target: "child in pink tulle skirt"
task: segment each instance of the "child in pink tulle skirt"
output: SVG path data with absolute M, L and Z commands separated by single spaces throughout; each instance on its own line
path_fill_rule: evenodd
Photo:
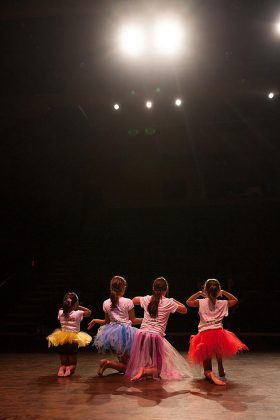
M 144 317 L 140 329 L 135 335 L 125 375 L 133 381 L 137 380 L 145 376 L 151 376 L 158 379 L 180 379 L 189 375 L 189 368 L 186 361 L 164 337 L 167 323 L 170 314 L 177 312 L 184 314 L 187 312 L 187 308 L 181 303 L 173 299 L 165 297 L 168 291 L 168 282 L 162 277 L 158 277 L 153 284 L 153 292 L 151 296 L 137 297 L 133 298 L 133 304 L 141 306 L 144 310 Z
M 219 375 L 221 377 L 225 376 L 223 364 L 223 357 L 230 357 L 235 355 L 242 350 L 248 350 L 247 346 L 239 340 L 235 334 L 223 328 L 223 318 L 228 315 L 228 308 L 237 304 L 238 300 L 235 296 L 221 289 L 219 281 L 215 279 L 208 279 L 205 284 L 203 290 L 196 293 L 189 298 L 186 302 L 188 306 L 199 308 L 200 321 L 198 327 L 199 333 L 191 337 L 188 358 L 191 363 L 203 365 L 205 378 L 218 385 L 225 385 L 225 382 L 216 377 L 212 369 L 212 359 L 214 356 L 217 360 Z M 228 300 L 219 300 L 218 297 L 226 297 Z M 204 299 L 197 299 L 201 296 Z

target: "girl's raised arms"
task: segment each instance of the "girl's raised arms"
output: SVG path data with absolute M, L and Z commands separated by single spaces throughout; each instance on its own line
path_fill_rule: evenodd
M 206 296 L 204 292 L 202 291 L 198 291 L 198 292 L 194 294 L 187 299 L 186 304 L 191 307 L 198 307 L 199 305 L 198 299 L 200 296 L 205 298 Z M 228 300 L 228 307 L 231 307 L 237 304 L 238 303 L 238 299 L 235 296 L 228 292 L 224 290 L 220 290 L 219 294 L 217 295 L 220 297 L 226 297 Z
M 185 314 L 187 313 L 187 309 L 185 305 L 178 301 L 173 298 L 173 300 L 178 306 L 177 310 L 175 311 L 181 314 Z
M 205 297 L 205 293 L 204 295 L 203 291 L 199 291 L 189 297 L 186 301 L 187 306 L 192 307 L 197 307 L 199 306 L 198 297 L 203 296 L 201 297 Z
M 89 309 L 80 305 L 78 306 L 78 310 L 84 311 L 83 312 L 83 317 L 88 317 L 90 316 L 92 311 Z
M 174 299 L 173 299 L 176 304 L 177 302 L 178 306 L 176 313 L 177 312 L 182 314 L 186 314 L 187 313 L 187 309 L 185 305 L 181 303 Z M 132 300 L 135 306 L 136 305 L 140 305 L 140 297 L 134 297 Z
M 228 292 L 224 290 L 221 290 L 219 294 L 219 296 L 223 296 L 227 298 L 228 300 L 228 307 L 230 307 L 234 306 L 238 303 L 238 299 L 235 296 Z

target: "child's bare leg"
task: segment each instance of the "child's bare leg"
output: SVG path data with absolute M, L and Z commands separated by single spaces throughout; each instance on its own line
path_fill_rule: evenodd
M 225 376 L 225 372 L 223 364 L 223 361 L 221 357 L 217 356 L 216 357 L 217 362 L 218 366 L 218 370 L 219 374 L 220 377 L 224 377 Z
M 77 362 L 77 354 L 71 354 L 73 355 L 69 355 L 68 360 L 69 364 L 70 374 L 74 374 L 76 368 Z
M 61 364 L 58 371 L 57 376 L 61 377 L 64 376 L 66 368 L 67 362 L 67 356 L 62 354 L 60 354 L 60 360 Z
M 210 359 L 205 359 L 203 362 L 204 372 L 205 377 L 207 373 L 212 371 L 212 360 Z
M 71 375 L 70 366 L 69 356 L 70 357 L 67 353 L 66 357 L 66 361 L 65 366 L 66 364 L 64 376 L 66 377 Z
M 126 368 L 126 364 L 120 361 L 113 361 L 106 359 L 101 359 L 100 364 L 100 366 L 98 370 L 98 375 L 101 376 L 102 376 L 105 370 L 109 368 L 116 370 L 121 373 L 124 373 Z
M 204 370 L 204 374 L 206 378 L 212 382 L 217 385 L 225 385 L 225 382 L 222 381 L 217 378 L 212 370 L 212 363 L 211 359 L 207 359 L 203 362 Z
M 102 376 L 103 373 L 105 369 L 104 369 L 107 362 L 110 362 L 106 359 L 101 359 L 100 362 L 99 368 L 97 372 L 99 376 Z
M 136 375 L 131 378 L 131 381 L 135 381 L 138 380 L 144 376 L 154 376 L 156 373 L 156 376 L 159 376 L 156 368 L 142 368 L 144 367 L 140 368 Z

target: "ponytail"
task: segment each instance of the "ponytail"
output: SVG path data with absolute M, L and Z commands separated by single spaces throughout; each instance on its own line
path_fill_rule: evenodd
M 214 305 L 217 297 L 221 288 L 219 281 L 215 279 L 209 279 L 205 282 L 204 289 L 208 297 Z
M 158 314 L 158 308 L 160 300 L 164 292 L 168 290 L 168 284 L 165 278 L 161 277 L 160 277 L 156 279 L 155 280 L 153 284 L 153 292 L 150 303 L 149 303 L 147 308 L 149 313 L 152 318 L 156 318 Z
M 154 291 L 150 302 L 148 306 L 148 311 L 149 313 L 152 318 L 156 318 L 158 314 L 158 308 L 161 297 L 161 292 L 157 291 Z
M 110 291 L 111 309 L 112 309 L 116 308 L 119 302 L 119 296 L 124 292 L 127 285 L 125 278 L 120 276 L 115 276 L 111 279 L 110 286 Z
M 117 291 L 111 290 L 110 295 L 111 305 L 111 309 L 112 309 L 116 308 L 118 304 L 119 298 L 116 292 Z

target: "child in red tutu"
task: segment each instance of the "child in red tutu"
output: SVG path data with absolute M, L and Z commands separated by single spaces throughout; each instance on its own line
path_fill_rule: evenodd
M 57 329 L 50 335 L 47 338 L 49 345 L 57 347 L 60 357 L 61 364 L 58 371 L 57 376 L 61 377 L 65 376 L 69 376 L 74 373 L 77 363 L 77 356 L 78 348 L 88 345 L 92 340 L 91 336 L 84 332 L 80 331 L 80 323 L 84 317 L 87 317 L 91 315 L 91 310 L 88 309 L 79 305 L 79 300 L 77 294 L 72 292 L 69 292 L 64 296 L 62 308 L 58 310 L 58 319 L 61 325 L 61 329 Z
M 199 333 L 191 337 L 188 358 L 191 363 L 199 364 L 203 365 L 205 377 L 217 385 L 225 385 L 225 382 L 216 377 L 212 369 L 212 358 L 216 357 L 218 365 L 219 377 L 225 376 L 222 358 L 233 356 L 243 350 L 248 350 L 247 346 L 238 339 L 235 334 L 223 328 L 223 318 L 228 315 L 228 308 L 238 304 L 238 299 L 230 293 L 222 290 L 219 281 L 215 279 L 208 279 L 204 285 L 203 291 L 200 291 L 191 296 L 186 302 L 189 307 L 198 307 L 199 311 L 200 321 L 198 327 Z M 218 300 L 217 297 L 224 297 L 228 300 Z M 204 299 L 197 299 L 201 296 Z
M 166 297 L 168 290 L 168 282 L 162 277 L 158 277 L 153 283 L 153 292 L 151 296 L 137 297 L 133 298 L 133 303 L 141 306 L 144 310 L 144 317 L 140 329 L 135 335 L 128 364 L 125 375 L 133 381 L 137 380 L 145 376 L 151 376 L 158 379 L 181 379 L 186 376 L 189 376 L 189 368 L 186 361 L 164 337 L 167 323 L 170 313 L 178 312 L 182 314 L 187 314 L 187 308 L 181 303 L 173 299 Z

